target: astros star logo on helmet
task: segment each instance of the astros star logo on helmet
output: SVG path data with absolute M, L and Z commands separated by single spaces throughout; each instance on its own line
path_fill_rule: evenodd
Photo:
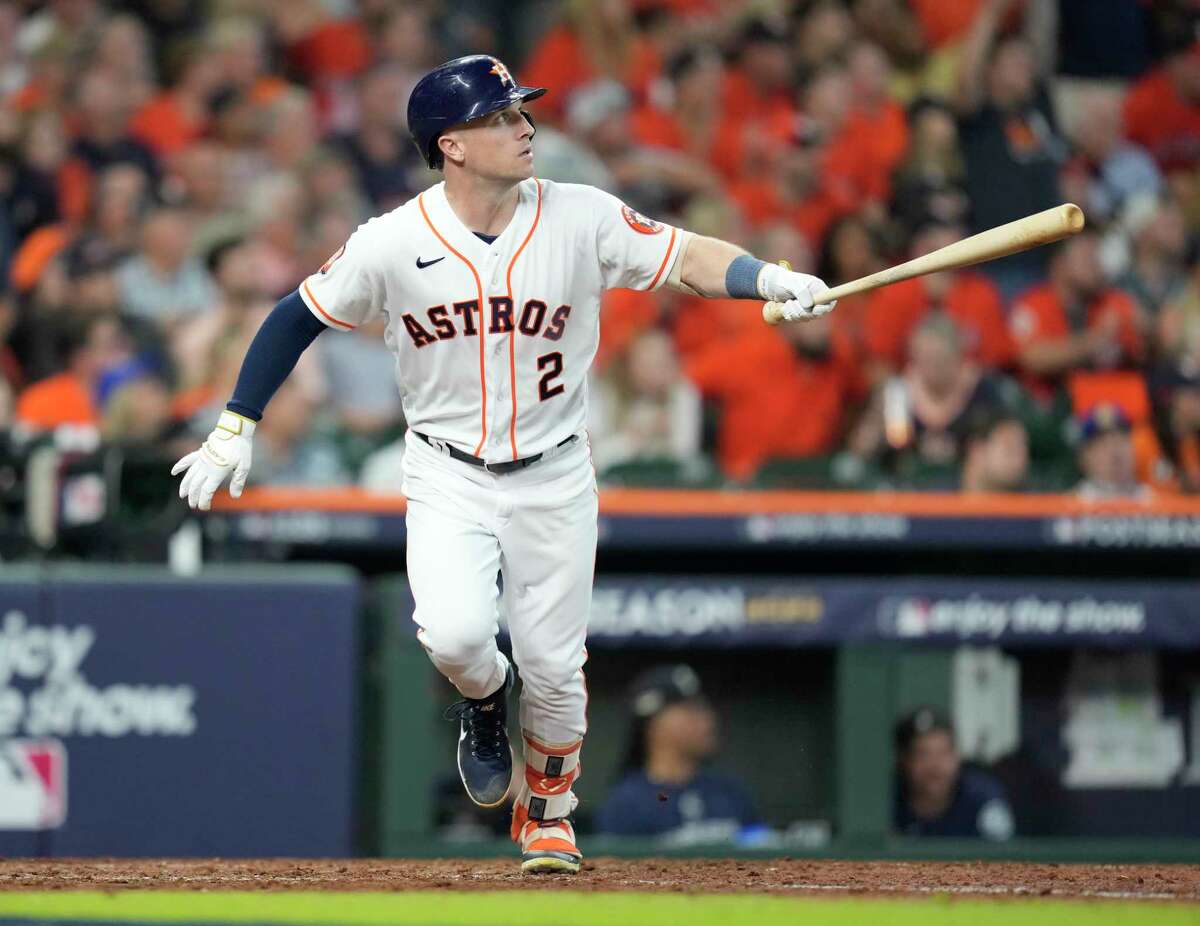
M 504 64 L 498 60 L 493 58 L 493 66 L 489 73 L 496 74 L 500 79 L 503 84 L 507 84 L 515 87 L 516 83 L 510 72 Z

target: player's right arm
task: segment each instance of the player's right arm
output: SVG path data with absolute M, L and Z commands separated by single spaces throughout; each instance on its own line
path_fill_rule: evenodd
M 604 288 L 630 288 L 650 291 L 661 285 L 708 298 L 731 298 L 781 302 L 785 321 L 820 317 L 833 309 L 835 303 L 815 304 L 812 296 L 828 288 L 816 277 L 756 259 L 734 244 L 664 225 L 639 214 L 608 193 L 593 188 L 571 185 L 576 195 L 585 198 L 588 213 L 595 217 L 597 250 Z
M 356 327 L 381 308 L 383 289 L 378 277 L 368 222 L 317 272 L 304 280 L 298 289 L 281 300 L 266 318 L 251 343 L 241 368 L 234 393 L 201 447 L 180 459 L 172 469 L 172 475 L 182 474 L 179 493 L 193 509 L 209 510 L 214 495 L 226 478 L 230 478 L 230 495 L 239 498 L 251 468 L 253 432 L 272 396 L 294 368 L 301 355 L 321 333 L 330 328 L 348 330 Z

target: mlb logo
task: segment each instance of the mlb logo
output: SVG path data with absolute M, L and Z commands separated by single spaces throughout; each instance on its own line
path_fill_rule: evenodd
M 45 830 L 59 827 L 65 822 L 67 806 L 67 753 L 61 741 L 52 739 L 40 740 L 11 739 L 0 743 L 0 830 Z

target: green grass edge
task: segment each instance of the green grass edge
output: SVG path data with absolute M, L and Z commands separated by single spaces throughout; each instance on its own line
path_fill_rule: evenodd
M 426 891 L 387 893 L 310 892 L 197 892 L 169 891 L 0 893 L 0 919 L 86 920 L 149 923 L 250 923 L 424 926 L 527 926 L 530 922 L 547 921 L 582 926 L 618 926 L 624 924 L 719 926 L 811 923 L 832 926 L 982 926 L 1019 923 L 1023 926 L 1084 923 L 1100 926 L 1200 926 L 1200 907 L 1149 902 L 1006 899 L 991 901 L 937 895 L 926 898 L 864 898 L 748 895 L 675 895 L 627 893 L 542 892 L 532 889 L 525 891 L 483 892 Z

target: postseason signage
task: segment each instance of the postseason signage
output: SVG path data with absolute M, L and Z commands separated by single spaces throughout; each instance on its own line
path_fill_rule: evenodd
M 975 643 L 1020 646 L 1084 644 L 1117 647 L 1200 648 L 1200 623 L 1194 616 L 1200 585 L 1194 582 L 1119 583 L 1113 582 L 966 580 L 946 578 L 772 580 L 750 577 L 725 579 L 654 577 L 599 577 L 595 587 L 588 642 L 738 645 L 828 645 L 881 642 Z
M 160 571 L 46 572 L 0 582 L 0 855 L 126 855 L 169 856 L 352 855 L 358 586 L 344 570 L 262 570 L 219 578 L 176 579 Z

